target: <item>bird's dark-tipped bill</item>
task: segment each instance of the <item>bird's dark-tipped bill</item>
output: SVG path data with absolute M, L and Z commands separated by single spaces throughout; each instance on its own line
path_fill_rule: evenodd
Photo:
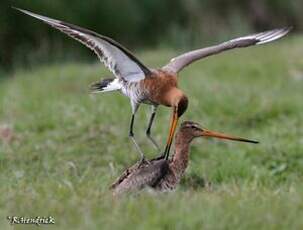
M 252 140 L 244 138 L 238 137 L 232 135 L 221 133 L 218 132 L 205 129 L 204 128 L 200 136 L 213 137 L 221 139 L 225 139 L 229 140 L 245 142 L 252 143 L 256 144 L 260 142 L 258 141 Z

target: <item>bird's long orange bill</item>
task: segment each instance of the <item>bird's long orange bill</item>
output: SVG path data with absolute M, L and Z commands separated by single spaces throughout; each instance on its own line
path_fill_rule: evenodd
M 178 118 L 177 116 L 173 116 L 173 118 L 170 129 L 169 134 L 168 141 L 167 139 L 167 143 L 169 146 L 172 142 L 176 128 L 178 122 Z
M 215 138 L 231 140 L 236 141 L 247 142 L 256 144 L 260 142 L 258 141 L 252 140 L 244 138 L 234 136 L 218 132 L 205 129 L 203 129 L 202 133 L 201 131 L 201 136 L 211 137 L 215 137 Z
M 178 117 L 176 112 L 174 110 L 172 117 L 169 133 L 169 136 L 168 137 L 166 146 L 164 154 L 166 159 L 168 159 L 170 149 L 173 139 L 176 128 L 178 121 Z

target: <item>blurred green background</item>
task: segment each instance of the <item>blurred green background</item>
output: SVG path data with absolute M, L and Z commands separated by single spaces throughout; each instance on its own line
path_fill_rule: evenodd
M 75 60 L 86 61 L 95 58 L 88 50 L 76 42 L 72 42 L 65 36 L 40 22 L 11 9 L 11 6 L 27 9 L 50 17 L 59 19 L 88 28 L 113 38 L 132 50 L 136 49 L 162 47 L 171 47 L 175 49 L 182 49 L 198 47 L 250 32 L 263 30 L 281 26 L 293 25 L 297 31 L 303 28 L 303 0 L 249 0 L 245 1 L 239 0 L 129 0 L 122 1 L 116 0 L 76 0 L 72 1 L 64 0 L 57 1 L 41 0 L 1 0 L 0 5 L 0 69 L 6 70 L 16 66 L 24 66 L 28 67 L 43 63 L 58 62 L 65 60 Z
M 252 230 L 303 229 L 303 108 L 302 103 L 303 81 L 303 37 L 300 33 L 303 28 L 302 0 L 254 0 L 242 1 L 204 0 L 136 0 L 132 1 L 98 0 L 51 1 L 39 0 L 1 1 L 0 8 L 0 229 L 38 229 L 32 225 L 10 225 L 5 216 L 11 215 L 31 217 L 52 215 L 57 222 L 52 229 L 151 229 L 201 229 L 214 230 L 239 229 Z M 128 136 L 128 131 L 131 111 L 129 99 L 117 93 L 89 95 L 88 85 L 109 73 L 92 52 L 82 45 L 39 21 L 14 10 L 10 6 L 15 6 L 86 27 L 115 39 L 133 51 L 149 67 L 161 66 L 182 51 L 205 46 L 239 36 L 282 26 L 293 25 L 295 29 L 284 38 L 269 44 L 231 51 L 199 61 L 180 73 L 179 85 L 189 98 L 189 107 L 181 120 L 193 120 L 210 129 L 259 140 L 259 145 L 200 139 L 193 142 L 191 147 L 190 164 L 180 184 L 174 193 L 156 195 L 147 190 L 138 195 L 122 197 L 118 200 L 112 198 L 109 186 L 122 173 L 125 168 L 138 160 L 138 155 Z M 142 105 L 138 111 L 134 130 L 139 144 L 149 159 L 158 155 L 144 135 L 150 113 L 148 105 Z M 152 133 L 163 149 L 167 136 L 170 113 L 166 107 L 159 107 Z

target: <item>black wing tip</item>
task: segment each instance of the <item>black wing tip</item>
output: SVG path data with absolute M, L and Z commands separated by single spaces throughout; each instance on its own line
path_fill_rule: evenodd
M 293 30 L 294 26 L 284 26 L 286 27 L 282 27 L 278 29 L 276 29 L 285 35 L 282 36 L 284 36 L 289 33 L 289 32 Z
M 256 43 L 254 43 L 258 45 L 268 43 L 279 39 L 287 35 L 293 28 L 293 26 L 288 26 L 284 27 L 278 28 L 272 30 L 266 31 L 259 34 L 257 34 L 256 39 Z
M 24 10 L 20 8 L 13 6 L 11 6 L 12 9 L 23 12 Z
M 22 13 L 33 17 L 41 20 L 39 17 L 43 17 L 48 18 L 42 15 L 39 15 L 35 13 L 28 10 L 23 9 L 13 6 L 11 6 L 11 8 L 18 11 Z M 44 21 L 46 20 L 42 20 L 43 22 Z
M 101 91 L 107 86 L 101 82 L 97 82 L 95 83 L 94 83 L 89 86 L 89 90 L 92 92 L 96 92 Z
M 281 29 L 284 29 L 285 31 L 289 31 L 288 32 L 294 29 L 294 26 L 292 25 L 288 26 L 286 26 Z
M 103 91 L 103 89 L 107 87 L 111 82 L 115 80 L 115 78 L 107 78 L 100 81 L 96 82 L 95 82 L 90 85 L 90 87 L 89 87 L 91 92 L 96 92 Z
M 13 6 L 10 7 L 13 9 L 19 11 L 26 14 L 27 13 L 30 11 L 23 9 Z

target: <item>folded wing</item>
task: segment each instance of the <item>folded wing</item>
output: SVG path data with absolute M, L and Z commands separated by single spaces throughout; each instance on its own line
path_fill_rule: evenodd
M 150 74 L 150 70 L 146 67 L 129 51 L 121 45 L 115 41 L 107 37 L 98 34 L 92 31 L 61 21 L 53 19 L 30 12 L 25 10 L 14 8 L 24 13 L 40 20 L 59 30 L 64 33 L 85 45 L 96 53 L 99 58 L 110 71 L 118 78 L 124 81 L 131 82 L 135 82 L 143 79 Z
M 126 192 L 139 190 L 148 187 L 152 187 L 156 186 L 159 181 L 166 175 L 169 169 L 169 162 L 163 158 L 159 160 L 151 160 L 150 163 L 139 164 L 137 163 L 125 170 L 123 174 L 112 184 L 111 188 L 114 195 L 118 195 Z
M 276 29 L 269 31 L 264 32 L 246 36 L 230 40 L 221 44 L 200 49 L 188 52 L 174 58 L 165 66 L 162 68 L 171 71 L 176 73 L 180 71 L 185 67 L 193 62 L 211 55 L 217 54 L 223 51 L 230 50 L 230 49 L 246 47 L 254 45 L 264 44 L 278 39 L 286 35 L 292 28 L 288 27 L 286 28 Z

